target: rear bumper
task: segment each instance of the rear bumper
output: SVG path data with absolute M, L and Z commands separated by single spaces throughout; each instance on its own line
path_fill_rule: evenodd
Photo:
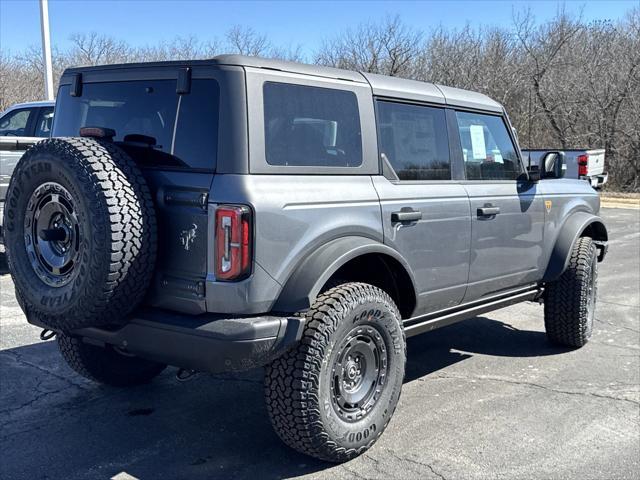
M 598 188 L 603 186 L 608 180 L 608 176 L 607 172 L 602 174 L 590 176 L 586 176 L 580 177 L 585 180 L 586 180 L 590 183 L 593 188 Z
M 99 345 L 109 344 L 141 357 L 192 370 L 215 373 L 246 370 L 264 365 L 285 352 L 300 340 L 304 325 L 304 318 L 290 317 L 266 316 L 243 318 L 222 318 L 212 315 L 186 316 L 157 311 L 139 313 L 122 327 L 115 330 L 99 328 L 86 328 L 71 332 L 83 338 L 86 342 Z

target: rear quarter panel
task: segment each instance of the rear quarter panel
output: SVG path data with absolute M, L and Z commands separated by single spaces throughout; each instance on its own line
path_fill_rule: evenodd
M 320 246 L 336 238 L 352 235 L 366 237 L 383 243 L 383 235 L 379 200 L 370 177 L 361 175 L 320 176 L 294 175 L 215 175 L 209 201 L 216 203 L 248 204 L 254 210 L 254 276 L 246 281 L 250 291 L 267 288 L 275 300 L 282 286 L 306 257 Z M 211 305 L 218 304 L 214 299 L 230 288 L 228 283 L 217 282 L 211 277 L 207 283 L 207 295 Z M 277 284 L 269 286 L 260 286 L 261 276 L 263 271 Z M 266 312 L 264 302 L 269 302 L 265 298 L 261 308 Z M 221 303 L 220 308 L 228 308 Z

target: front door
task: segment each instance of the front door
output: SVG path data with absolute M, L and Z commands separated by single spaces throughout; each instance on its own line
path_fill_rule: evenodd
M 542 196 L 537 193 L 537 185 L 528 181 L 508 128 L 502 116 L 465 112 L 456 112 L 466 176 L 465 188 L 470 198 L 472 246 L 468 285 L 465 302 L 496 294 L 537 280 L 541 268 L 544 219 L 544 204 Z
M 418 293 L 415 315 L 455 306 L 462 301 L 467 283 L 471 237 L 469 200 L 463 184 L 452 179 L 446 116 L 443 108 L 398 103 L 386 101 L 377 101 L 377 118 L 380 155 L 385 168 L 385 176 L 372 177 L 380 199 L 385 243 L 400 252 L 412 267 Z

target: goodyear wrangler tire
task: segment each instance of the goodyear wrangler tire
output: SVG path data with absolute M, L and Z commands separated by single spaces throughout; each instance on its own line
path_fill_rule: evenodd
M 572 347 L 581 347 L 586 344 L 592 335 L 597 293 L 597 251 L 591 238 L 583 237 L 578 240 L 573 248 L 567 270 L 563 273 L 559 279 L 546 285 L 545 289 L 544 308 L 545 327 L 548 339 L 555 344 Z
M 16 166 L 7 192 L 4 219 L 7 260 L 20 304 L 29 320 L 58 331 L 67 331 L 84 327 L 122 323 L 129 312 L 139 304 L 150 284 L 156 256 L 156 220 L 150 191 L 140 171 L 132 160 L 114 144 L 89 138 L 61 138 L 42 141 L 28 150 Z
M 296 348 L 275 360 L 267 367 L 265 377 L 265 392 L 267 407 L 272 424 L 279 437 L 292 448 L 314 457 L 331 462 L 342 462 L 358 456 L 372 446 L 388 425 L 399 399 L 404 375 L 406 355 L 405 337 L 398 308 L 385 292 L 368 284 L 348 283 L 333 288 L 320 295 L 306 315 L 306 323 L 302 339 Z

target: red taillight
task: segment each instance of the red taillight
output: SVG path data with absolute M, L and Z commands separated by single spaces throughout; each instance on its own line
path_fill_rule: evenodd
M 251 210 L 245 206 L 224 206 L 217 207 L 215 218 L 215 260 L 216 280 L 239 280 L 248 276 L 251 270 Z
M 578 168 L 578 172 L 580 176 L 588 175 L 588 156 L 585 154 L 577 156 Z

